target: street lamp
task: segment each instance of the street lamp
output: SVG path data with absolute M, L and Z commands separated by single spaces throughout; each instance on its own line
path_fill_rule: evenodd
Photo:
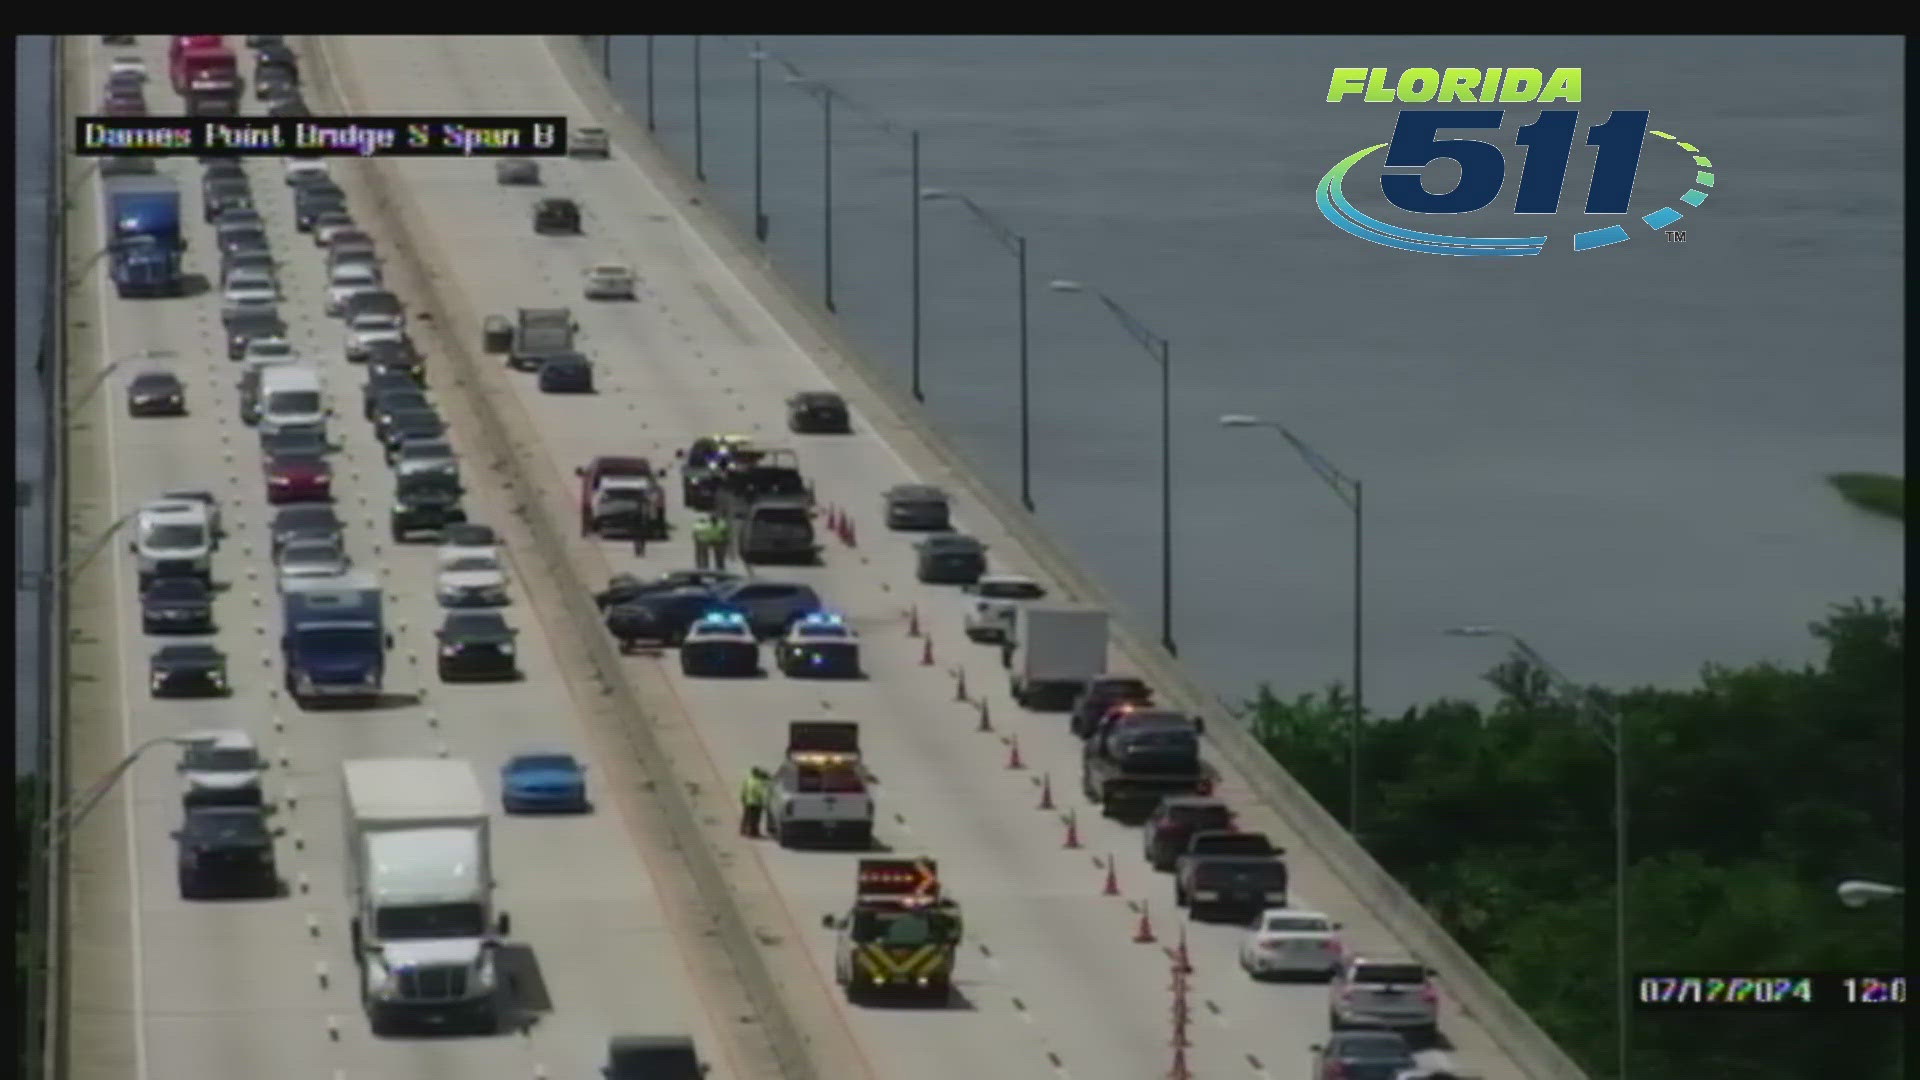
M 100 778 L 65 804 L 51 812 L 45 825 L 52 838 L 62 838 L 79 825 L 90 812 L 145 753 L 158 746 L 169 744 L 184 747 L 197 747 L 209 745 L 213 742 L 214 736 L 188 736 L 166 735 L 150 739 L 136 746 Z
M 1035 509 L 1031 491 L 1030 448 L 1030 401 L 1027 242 L 1025 237 L 1014 232 L 969 197 L 937 188 L 927 188 L 920 191 L 921 201 L 951 201 L 961 203 L 1016 259 L 1018 310 L 1018 363 L 1020 454 L 1020 489 L 1022 505 L 1029 511 Z
M 701 35 L 692 35 L 692 47 L 695 130 L 694 129 L 696 178 L 704 183 L 703 128 L 703 103 L 701 69 Z
M 754 223 L 756 239 L 764 245 L 768 234 L 768 219 L 764 212 L 763 189 L 763 65 L 769 54 L 756 43 L 750 54 L 754 67 Z
M 64 406 L 63 413 L 69 417 L 88 401 L 99 389 L 110 375 L 126 361 L 117 359 L 109 362 L 93 375 L 90 379 Z
M 1077 281 L 1055 280 L 1049 283 L 1049 290 L 1064 293 L 1092 293 L 1130 335 L 1143 346 L 1161 369 L 1161 427 L 1162 547 L 1161 602 L 1162 643 L 1169 654 L 1178 655 L 1172 631 L 1172 560 L 1170 380 L 1170 346 L 1167 340 L 1153 332 L 1110 297 Z
M 1624 721 L 1617 713 L 1608 724 L 1591 706 L 1591 696 L 1573 683 L 1520 637 L 1502 628 L 1482 625 L 1469 625 L 1445 629 L 1444 634 L 1462 637 L 1494 637 L 1506 640 L 1524 661 L 1546 674 L 1558 690 L 1577 707 L 1603 721 L 1596 724 L 1596 733 L 1614 753 L 1613 773 L 1615 824 L 1615 944 L 1617 1068 L 1621 1080 L 1629 1076 L 1629 986 L 1627 972 L 1627 858 L 1628 824 L 1626 796 L 1626 754 Z
M 915 128 L 910 134 L 911 156 L 910 200 L 911 206 L 910 242 L 911 246 L 911 350 L 911 390 L 916 401 L 924 402 L 921 374 L 922 360 L 921 265 L 921 231 L 920 132 Z
M 789 84 L 819 98 L 823 107 L 823 254 L 824 306 L 830 311 L 835 311 L 833 260 L 832 132 L 832 106 L 834 95 L 832 88 L 823 82 L 800 75 L 788 64 L 789 71 L 784 80 Z
M 1837 894 L 1841 903 L 1851 908 L 1860 908 L 1873 903 L 1899 897 L 1904 895 L 1904 888 L 1879 882 L 1855 879 L 1841 882 L 1837 888 Z
M 1220 425 L 1230 428 L 1266 428 L 1275 431 L 1296 451 L 1309 467 L 1353 513 L 1352 644 L 1352 709 L 1349 727 L 1349 787 L 1347 828 L 1357 841 L 1360 835 L 1359 794 L 1360 730 L 1364 717 L 1363 678 L 1363 543 L 1362 483 L 1358 480 L 1347 476 L 1281 424 L 1252 415 L 1230 414 L 1220 417 Z
M 654 57 L 655 35 L 649 34 L 646 38 L 646 81 L 647 127 L 650 132 L 655 130 L 655 70 Z

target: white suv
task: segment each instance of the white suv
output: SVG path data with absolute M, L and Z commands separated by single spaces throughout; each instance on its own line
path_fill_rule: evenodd
M 203 503 L 181 499 L 168 499 L 148 503 L 139 510 L 134 523 L 135 535 L 129 546 L 136 557 L 139 584 L 143 591 L 152 579 L 165 576 L 191 576 L 210 581 L 213 544 L 213 528 L 207 508 Z

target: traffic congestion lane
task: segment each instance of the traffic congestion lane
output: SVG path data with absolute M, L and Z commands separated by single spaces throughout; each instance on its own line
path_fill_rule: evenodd
M 522 1038 L 375 1041 L 366 1036 L 347 947 L 338 763 L 355 757 L 448 754 L 473 760 L 491 797 L 497 798 L 496 768 L 510 753 L 534 747 L 585 750 L 550 642 L 519 596 L 509 616 L 519 627 L 524 681 L 490 686 L 439 686 L 431 671 L 440 612 L 433 594 L 434 554 L 430 546 L 393 547 L 384 536 L 392 484 L 367 427 L 352 407 L 358 375 L 339 355 L 339 328 L 321 316 L 320 254 L 292 225 L 277 161 L 248 163 L 282 270 L 286 313 L 295 344 L 326 371 L 339 414 L 336 499 L 356 562 L 385 570 L 389 618 L 400 642 L 390 661 L 389 706 L 368 712 L 304 713 L 278 695 L 277 624 L 257 437 L 238 423 L 232 384 L 238 373 L 219 348 L 218 297 L 123 303 L 102 292 L 109 355 L 156 348 L 175 358 L 189 386 L 191 415 L 185 420 L 131 422 L 114 414 L 125 398 L 104 392 L 116 480 L 115 505 L 131 504 L 164 488 L 205 484 L 220 492 L 230 535 L 216 561 L 216 575 L 232 584 L 218 599 L 217 620 L 241 692 L 209 709 L 193 703 L 144 703 L 144 639 L 130 602 L 113 628 L 122 639 L 122 692 L 138 739 L 190 728 L 233 726 L 250 730 L 274 758 L 269 784 L 286 831 L 278 852 L 289 896 L 254 904 L 179 901 L 168 834 L 178 821 L 178 779 L 166 754 L 150 755 L 130 778 L 137 796 L 146 1003 L 152 1076 L 300 1075 L 329 1059 L 357 1076 L 527 1076 L 536 1067 L 582 1076 L 602 1063 L 606 1038 L 635 1024 L 693 1034 L 716 1060 L 714 1075 L 736 1075 L 722 1056 L 637 857 L 610 807 L 583 817 L 495 818 L 494 854 L 501 906 L 517 916 L 507 965 L 520 974 L 533 1025 Z M 189 223 L 188 271 L 211 278 L 217 269 L 210 229 Z M 175 163 L 188 216 L 198 210 L 192 163 Z M 469 504 L 479 518 L 505 512 L 482 491 Z M 328 1017 L 338 1020 L 339 1041 L 327 1037 Z
M 549 163 L 547 193 L 579 197 L 587 214 L 587 239 L 539 239 L 515 228 L 515 195 L 495 189 L 490 172 L 461 163 L 409 163 L 408 179 L 433 189 L 431 220 L 463 268 L 511 267 L 517 276 L 478 272 L 461 277 L 484 311 L 523 305 L 568 303 L 581 315 L 585 347 L 602 362 L 603 392 L 592 399 L 550 398 L 510 378 L 555 452 L 550 465 L 557 479 L 594 453 L 642 450 L 657 455 L 711 430 L 778 431 L 786 391 L 819 388 L 824 380 L 799 356 L 781 362 L 779 346 L 754 348 L 742 336 L 778 343 L 778 329 L 718 310 L 712 280 L 698 282 L 710 268 L 687 265 L 698 257 L 678 240 L 667 205 L 636 198 L 624 179 L 595 164 Z M 1225 927 L 1195 928 L 1192 952 L 1214 982 L 1199 987 L 1199 1000 L 1214 1002 L 1221 1046 L 1251 1038 L 1260 1060 L 1291 1061 L 1325 1030 L 1325 988 L 1254 986 L 1233 964 L 1241 933 Z M 402 71 L 401 51 L 413 69 L 395 97 L 380 100 L 375 110 L 472 106 L 527 109 L 549 100 L 559 112 L 570 108 L 553 89 L 519 81 L 539 69 L 508 57 L 512 44 L 504 40 L 444 47 L 441 54 L 470 65 L 458 100 L 445 93 L 463 77 L 422 77 L 420 52 L 397 42 L 388 63 L 372 60 L 368 68 Z M 770 682 L 755 688 L 681 687 L 727 775 L 778 755 L 778 722 L 794 709 L 793 693 Z M 916 602 L 934 627 L 958 627 L 961 603 L 949 591 L 922 590 L 906 584 L 907 552 L 892 540 L 865 567 L 840 558 L 824 570 L 799 573 L 870 625 L 897 623 L 900 607 Z M 886 485 L 908 478 L 898 461 L 867 439 L 807 440 L 802 455 L 824 498 L 853 505 L 870 554 L 880 536 L 869 508 Z M 1101 967 L 1128 953 L 1106 942 L 1073 945 L 1074 933 L 1046 930 L 1032 936 L 1067 953 L 1064 959 L 1026 949 L 1042 972 L 1059 975 L 1065 1000 L 1085 1003 L 1087 986 L 1116 983 Z M 956 862 L 976 850 L 1001 877 L 1020 877 L 1022 858 L 1051 856 L 1064 868 L 1074 864 L 1044 843 L 1012 844 L 956 835 L 950 852 L 937 852 L 961 896 L 974 896 Z M 580 275 L 589 264 L 608 260 L 617 247 L 618 259 L 636 265 L 651 296 L 663 305 L 587 305 L 577 299 Z M 928 717 L 951 708 L 951 683 L 905 659 L 906 669 L 883 674 L 883 681 L 904 689 L 879 715 Z M 952 823 L 956 797 L 969 823 L 978 818 L 1027 839 L 1045 830 L 1014 822 L 1008 809 L 973 790 L 933 803 L 932 820 Z M 798 907 L 844 904 L 850 868 L 844 863 L 815 879 L 811 868 L 780 882 Z M 1014 723 L 1045 743 L 1051 774 L 1068 779 L 1078 764 L 1058 717 L 1019 717 Z M 1136 1059 L 1144 1047 L 1115 1047 L 1110 1025 L 1089 1022 L 1067 1025 L 1088 1037 L 1077 1060 Z M 611 567 L 686 565 L 685 541 L 652 546 L 643 561 L 606 547 Z M 1082 821 L 1091 847 L 1129 856 L 1139 845 L 1137 832 Z M 1146 898 L 1152 907 L 1164 905 L 1169 886 L 1134 862 Z M 1015 906 L 1009 932 L 1021 936 L 1034 927 L 1038 903 Z M 957 749 L 943 744 L 906 757 L 950 767 Z M 866 738 L 877 769 L 892 776 L 887 751 L 871 728 Z M 1140 1011 L 1102 1001 L 1087 1011 L 1095 1022 Z M 1163 959 L 1138 961 L 1146 984 L 1165 982 Z M 1306 903 L 1316 900 L 1295 856 L 1297 895 Z M 730 716 L 759 729 L 737 738 L 723 734 Z M 875 568 L 892 559 L 890 589 L 877 591 Z M 970 911 L 969 932 L 991 937 L 996 928 Z M 505 222 L 500 229 L 478 232 L 460 224 L 485 218 Z M 1162 1055 L 1164 1026 L 1153 1022 L 1132 1025 L 1140 1032 L 1160 1028 L 1152 1040 Z M 608 441 L 609 423 L 630 419 L 618 444 Z M 1231 1019 L 1236 1011 L 1258 1032 L 1242 1035 Z M 900 800 L 901 785 L 890 782 L 883 799 Z M 893 1043 L 889 1035 L 862 1032 L 868 1042 Z M 453 198 L 464 177 L 471 202 Z M 348 50 L 359 60 L 383 44 Z M 1003 697 L 993 700 L 998 715 L 1012 712 Z M 1125 913 L 1121 941 L 1137 915 Z M 1289 1018 L 1283 1026 L 1271 1022 L 1275 1010 Z M 1365 925 L 1350 939 L 1367 942 Z M 619 207 L 618 213 L 596 213 L 594 207 Z M 1075 929 L 1084 924 L 1077 911 L 1069 919 Z M 542 296 L 526 292 L 544 286 L 554 291 Z M 923 781 L 907 789 L 939 790 Z M 1166 998 L 1153 1013 L 1163 1019 Z

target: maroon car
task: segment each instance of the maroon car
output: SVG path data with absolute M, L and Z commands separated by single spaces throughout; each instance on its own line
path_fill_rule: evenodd
M 274 504 L 331 500 L 332 467 L 325 458 L 317 455 L 281 455 L 268 459 L 265 470 L 268 502 Z

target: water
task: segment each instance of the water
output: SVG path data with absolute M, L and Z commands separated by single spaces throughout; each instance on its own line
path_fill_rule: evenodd
M 1492 622 L 1522 634 L 1578 681 L 1687 686 L 1705 662 L 1803 661 L 1816 653 L 1805 627 L 1837 600 L 1904 590 L 1902 530 L 1848 507 L 1823 482 L 1830 471 L 1902 470 L 1903 122 L 1899 41 L 1861 38 L 1433 39 L 1041 37 L 767 37 L 764 71 L 764 200 L 775 261 L 817 295 L 823 291 L 823 110 L 779 61 L 842 92 L 833 114 L 834 294 L 847 332 L 905 383 L 909 350 L 909 128 L 923 132 L 923 185 L 963 192 L 1031 241 L 1033 486 L 1039 515 L 1152 629 L 1159 619 L 1158 374 L 1153 360 L 1088 296 L 1048 291 L 1049 279 L 1078 278 L 1108 293 L 1173 345 L 1176 635 L 1185 657 L 1230 700 L 1269 680 L 1284 695 L 1317 688 L 1350 672 L 1352 515 L 1272 431 L 1221 431 L 1219 414 L 1252 411 L 1280 420 L 1366 488 L 1367 700 L 1379 712 L 1442 695 L 1482 698 L 1492 647 L 1438 635 L 1449 624 Z M 1369 246 L 1333 229 L 1313 206 L 1313 187 L 1333 162 L 1391 136 L 1396 105 L 1324 102 L 1332 67 L 1582 66 L 1582 127 L 1614 108 L 1651 108 L 1652 126 L 1698 144 L 1718 175 L 1710 199 L 1685 219 L 1686 243 L 1662 243 L 1636 217 L 1677 200 L 1696 170 L 1671 142 L 1649 137 L 1629 218 L 1640 239 L 1602 251 L 1572 254 L 1593 153 L 1578 135 L 1552 251 L 1530 259 L 1445 259 Z M 924 203 L 924 383 L 932 416 L 1005 490 L 1017 490 L 1015 267 L 1009 254 L 959 204 Z M 717 201 L 746 222 L 753 210 L 753 38 L 702 38 L 702 164 Z M 660 139 L 684 163 L 694 163 L 693 39 L 661 36 L 654 41 L 655 116 Z M 646 115 L 646 37 L 623 37 L 611 49 L 617 85 L 635 115 Z M 1446 232 L 1513 236 L 1516 152 L 1502 199 Z M 1360 209 L 1394 221 L 1365 165 L 1345 185 Z M 1515 105 L 1504 139 L 1540 107 Z
M 41 592 L 18 588 L 22 575 L 46 570 L 46 524 L 47 494 L 44 487 L 46 424 L 44 387 L 36 363 L 41 354 L 47 280 L 50 156 L 53 152 L 52 115 L 48 104 L 53 38 L 46 36 L 16 37 L 16 234 L 15 365 L 16 553 L 15 665 L 16 775 L 33 770 L 39 759 L 40 713 L 44 691 Z M 22 507 L 22 484 L 30 485 Z

